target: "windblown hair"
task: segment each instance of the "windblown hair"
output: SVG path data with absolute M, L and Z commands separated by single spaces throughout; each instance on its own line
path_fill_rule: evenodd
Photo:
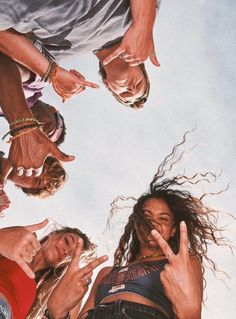
M 42 185 L 42 179 L 44 187 L 38 188 L 31 188 L 21 187 L 19 186 L 25 194 L 41 198 L 45 198 L 51 195 L 52 195 L 63 186 L 66 180 L 67 176 L 66 172 L 63 167 L 58 160 L 52 157 L 48 157 L 45 161 L 43 169 L 41 176 L 34 178 L 37 179 Z M 46 171 L 46 174 L 42 174 Z
M 144 104 L 147 100 L 149 95 L 150 87 L 150 83 L 148 75 L 146 71 L 144 63 L 139 65 L 143 73 L 144 77 L 146 81 L 146 89 L 143 95 L 143 96 L 138 99 L 133 103 L 129 103 L 124 101 L 107 86 L 104 81 L 106 78 L 107 77 L 106 72 L 102 64 L 100 62 L 99 65 L 99 74 L 101 75 L 103 82 L 108 90 L 111 91 L 112 94 L 116 100 L 122 104 L 127 107 L 130 107 L 135 109 L 139 109 L 143 108 Z
M 152 198 L 161 199 L 167 203 L 174 216 L 174 221 L 176 229 L 174 236 L 170 238 L 168 243 L 176 255 L 179 251 L 180 235 L 179 226 L 181 221 L 185 221 L 187 226 L 189 243 L 189 254 L 195 256 L 201 261 L 203 273 L 205 265 L 204 260 L 210 267 L 213 272 L 217 271 L 216 265 L 208 256 L 208 245 L 212 243 L 219 245 L 231 247 L 229 240 L 222 235 L 222 229 L 217 226 L 219 211 L 208 207 L 204 204 L 203 200 L 206 195 L 215 195 L 225 191 L 223 190 L 217 193 L 205 193 L 199 198 L 195 197 L 186 190 L 180 189 L 183 187 L 192 186 L 204 181 L 209 183 L 217 179 L 217 175 L 210 172 L 202 173 L 198 173 L 190 177 L 183 175 L 179 175 L 170 178 L 166 178 L 166 174 L 171 172 L 173 166 L 179 162 L 183 155 L 184 151 L 177 157 L 177 152 L 180 146 L 185 143 L 187 132 L 184 136 L 182 142 L 176 145 L 170 153 L 159 166 L 157 172 L 149 186 L 148 191 L 140 196 L 133 207 L 133 211 L 129 218 L 128 222 L 125 227 L 124 232 L 120 239 L 118 247 L 115 252 L 114 259 L 114 266 L 120 266 L 134 261 L 139 253 L 140 245 L 134 225 L 141 224 L 147 234 L 154 228 L 152 221 L 145 216 L 143 208 L 145 202 Z M 113 212 L 116 203 L 118 199 L 113 202 Z
M 55 268 L 50 268 L 42 270 L 36 273 L 37 293 L 34 303 L 26 319 L 31 319 L 42 318 L 47 305 L 47 302 L 49 297 L 60 280 L 66 271 L 70 263 L 71 257 L 72 256 L 68 256 L 64 261 Z M 81 256 L 80 262 L 86 264 L 95 258 L 95 251 L 96 245 L 91 242 L 87 236 L 87 235 L 82 232 L 76 228 L 65 227 L 61 229 L 56 230 L 43 238 L 40 241 L 41 244 L 45 242 L 52 236 L 55 234 L 62 234 L 69 233 L 74 234 L 83 239 L 83 250 Z

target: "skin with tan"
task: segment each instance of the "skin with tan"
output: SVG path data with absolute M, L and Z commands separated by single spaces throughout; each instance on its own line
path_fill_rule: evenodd
M 181 239 L 180 252 L 177 256 L 169 255 L 172 251 L 167 243 L 171 236 L 175 234 L 176 229 L 174 223 L 174 217 L 168 205 L 161 199 L 155 199 L 153 198 L 146 201 L 143 207 L 145 215 L 152 223 L 156 229 L 147 235 L 140 225 L 136 225 L 137 236 L 140 242 L 140 249 L 139 256 L 162 255 L 158 257 L 151 257 L 144 260 L 157 260 L 165 258 L 168 254 L 170 263 L 165 266 L 164 270 L 161 274 L 161 280 L 167 296 L 171 300 L 176 317 L 176 319 L 200 319 L 201 315 L 202 275 L 200 262 L 193 257 L 189 256 L 188 249 L 188 245 L 186 227 L 181 225 Z M 95 297 L 97 288 L 102 279 L 111 271 L 112 267 L 106 267 L 101 270 L 96 279 L 93 286 L 89 297 L 82 310 L 79 318 L 82 319 L 86 316 L 87 311 L 94 308 L 95 304 Z M 106 297 L 101 303 L 111 302 L 120 299 L 136 302 L 156 308 L 163 311 L 158 305 L 140 296 L 130 293 L 118 293 L 114 295 Z M 175 290 L 179 293 L 173 296 L 171 292 Z M 170 257 L 178 261 L 176 262 L 170 261 Z M 184 286 L 180 289 L 183 280 Z M 173 273 L 169 277 L 169 271 Z M 190 304 L 190 299 L 193 304 Z

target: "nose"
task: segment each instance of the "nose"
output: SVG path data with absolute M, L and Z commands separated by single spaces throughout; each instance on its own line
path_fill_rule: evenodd
M 133 94 L 137 93 L 136 92 L 136 87 L 137 87 L 135 83 L 131 83 L 128 88 L 128 92 L 132 93 Z

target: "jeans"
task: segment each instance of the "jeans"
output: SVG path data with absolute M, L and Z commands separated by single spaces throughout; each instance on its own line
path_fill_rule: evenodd
M 152 307 L 133 302 L 122 300 L 118 300 L 105 304 L 98 304 L 93 310 L 89 310 L 88 314 L 85 319 L 168 319 L 168 317 L 156 309 Z
M 7 302 L 1 297 L 0 298 L 0 319 L 11 319 L 11 313 L 10 308 Z

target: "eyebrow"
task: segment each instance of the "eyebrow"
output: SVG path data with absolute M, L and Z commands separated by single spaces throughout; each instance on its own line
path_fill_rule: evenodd
M 170 217 L 171 217 L 170 213 L 166 212 L 160 212 L 159 215 L 166 215 Z M 145 209 L 143 209 L 144 214 L 146 212 L 150 214 L 151 214 L 153 213 L 149 210 Z

